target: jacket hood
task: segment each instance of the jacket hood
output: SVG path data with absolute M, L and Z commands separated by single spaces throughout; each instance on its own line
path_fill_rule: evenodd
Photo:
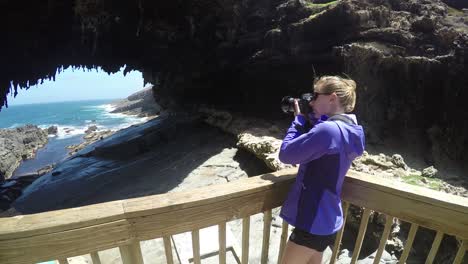
M 344 116 L 354 121 L 354 125 L 349 122 L 345 122 L 340 120 L 335 121 L 338 125 L 341 131 L 342 136 L 344 144 L 344 148 L 347 155 L 350 160 L 352 160 L 359 156 L 363 154 L 364 149 L 365 145 L 365 138 L 363 128 L 361 125 L 358 125 L 356 117 L 354 114 L 341 114 Z

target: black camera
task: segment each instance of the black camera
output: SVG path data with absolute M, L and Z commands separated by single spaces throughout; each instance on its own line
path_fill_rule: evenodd
M 281 103 L 281 108 L 284 113 L 294 113 L 294 100 L 297 99 L 300 111 L 302 114 L 306 115 L 314 111 L 313 110 L 310 106 L 310 102 L 313 100 L 313 94 L 311 93 L 304 93 L 298 98 L 294 98 L 290 96 L 286 96 L 282 98 Z

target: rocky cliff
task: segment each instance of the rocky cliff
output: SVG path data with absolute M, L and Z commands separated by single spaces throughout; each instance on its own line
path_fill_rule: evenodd
M 3 59 L 0 68 L 1 103 L 6 104 L 6 95 L 11 89 L 14 94 L 18 86 L 27 87 L 45 78 L 52 78 L 62 69 L 69 66 L 91 68 L 98 66 L 109 72 L 116 72 L 122 65 L 126 65 L 126 71 L 134 69 L 142 71 L 146 81 L 154 84 L 155 98 L 163 108 L 186 110 L 197 104 L 207 104 L 226 109 L 274 119 L 280 115 L 278 104 L 281 97 L 288 94 L 295 95 L 310 90 L 314 75 L 345 73 L 358 82 L 359 92 L 356 112 L 366 126 L 368 143 L 383 144 L 393 137 L 401 145 L 421 145 L 421 153 L 429 163 L 445 164 L 451 161 L 468 164 L 464 151 L 468 146 L 468 126 L 459 120 L 468 119 L 468 110 L 463 106 L 468 97 L 467 88 L 468 31 L 466 11 L 457 10 L 459 1 L 446 1 L 451 7 L 438 0 L 343 0 L 330 2 L 295 0 L 151 1 L 70 0 L 27 3 L 27 9 L 21 1 L 8 0 L 0 3 L 1 10 L 8 10 L 0 19 L 2 26 L 0 32 L 7 40 L 0 43 L 0 53 Z
M 35 151 L 46 144 L 48 140 L 47 135 L 47 131 L 32 125 L 28 125 L 12 129 L 0 129 L 0 182 L 10 177 L 19 165 L 21 161 L 34 157 Z
M 153 93 L 152 86 L 149 86 L 140 91 L 132 94 L 126 98 L 121 100 L 116 101 L 111 103 L 114 108 L 110 113 L 120 113 L 128 115 L 135 115 L 141 117 L 153 117 L 159 114 L 161 110 L 160 106 L 156 104 Z

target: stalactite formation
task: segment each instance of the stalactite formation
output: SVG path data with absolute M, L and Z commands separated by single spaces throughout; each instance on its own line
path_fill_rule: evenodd
M 345 73 L 358 81 L 358 102 L 356 111 L 368 129 L 368 139 L 375 142 L 394 136 L 411 141 L 409 134 L 415 134 L 428 144 L 428 159 L 439 160 L 445 158 L 468 161 L 462 151 L 468 146 L 468 126 L 462 120 L 468 119 L 468 111 L 464 106 L 468 96 L 467 62 L 468 58 L 468 17 L 459 1 L 445 0 L 451 7 L 439 0 L 341 0 L 337 1 L 291 0 L 211 0 L 177 1 L 72 0 L 23 3 L 19 1 L 7 0 L 1 2 L 0 31 L 4 41 L 0 42 L 0 107 L 7 106 L 7 94 L 16 94 L 19 88 L 28 88 L 45 79 L 51 79 L 62 69 L 70 66 L 88 69 L 99 67 L 108 72 L 116 72 L 125 64 L 127 72 L 134 69 L 143 72 L 145 81 L 153 83 L 157 101 L 164 107 L 185 107 L 195 104 L 206 104 L 256 115 L 273 117 L 280 114 L 278 104 L 281 97 L 288 94 L 295 95 L 310 89 L 314 77 L 313 68 L 319 75 Z

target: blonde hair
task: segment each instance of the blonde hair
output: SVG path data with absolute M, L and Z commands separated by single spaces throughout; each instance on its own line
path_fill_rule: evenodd
M 352 112 L 354 109 L 356 101 L 356 83 L 354 80 L 340 77 L 341 76 L 322 76 L 314 80 L 314 90 L 315 92 L 328 94 L 335 93 L 339 99 L 340 102 L 343 107 L 345 112 Z

